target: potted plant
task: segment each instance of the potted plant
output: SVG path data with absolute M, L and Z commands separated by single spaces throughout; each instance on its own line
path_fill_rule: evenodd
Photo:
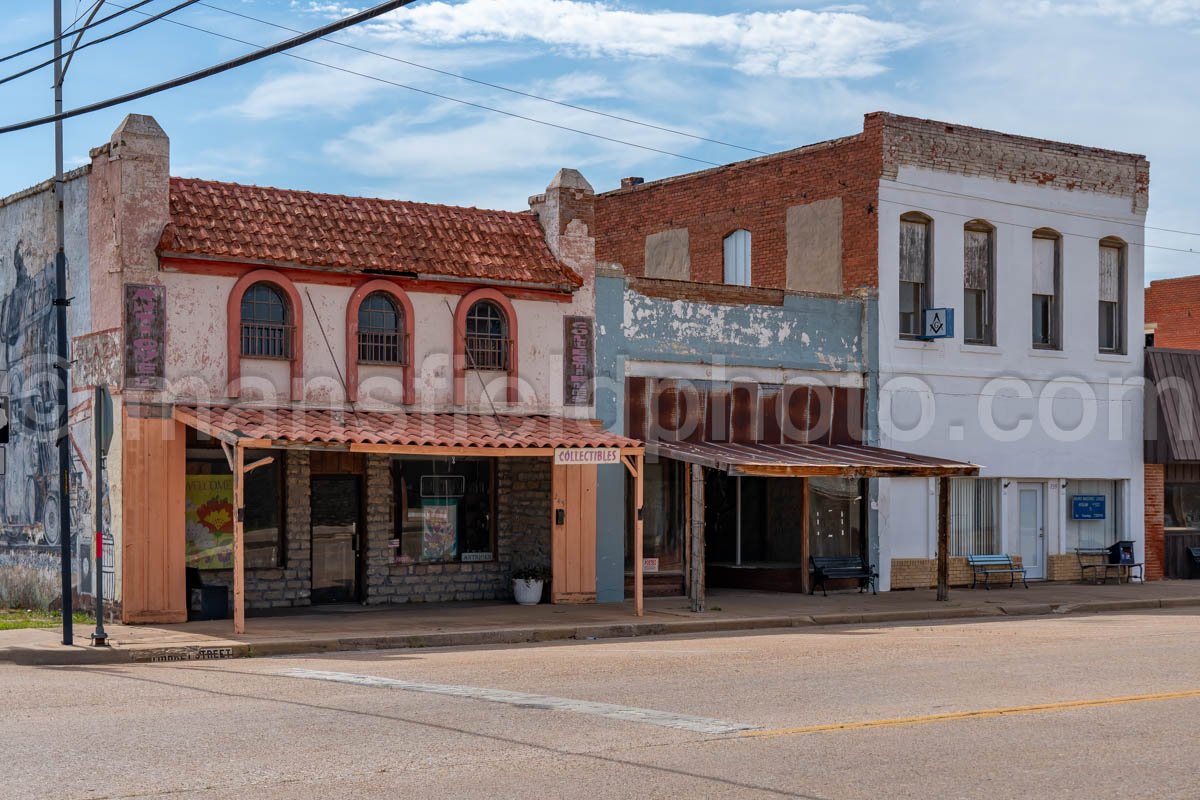
M 540 602 L 544 583 L 550 577 L 548 569 L 540 565 L 526 565 L 515 568 L 512 574 L 512 580 L 514 596 L 517 603 L 523 605 L 536 605 Z

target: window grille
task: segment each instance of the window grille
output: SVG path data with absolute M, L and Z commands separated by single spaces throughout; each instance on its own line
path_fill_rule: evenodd
M 290 311 L 280 291 L 268 283 L 259 283 L 250 287 L 241 298 L 241 355 L 251 357 L 292 359 L 293 353 L 294 327 L 291 323 Z
M 405 366 L 407 361 L 404 322 L 403 315 L 393 300 L 385 294 L 378 292 L 368 296 L 359 307 L 358 318 L 358 362 Z
M 511 341 L 509 335 L 509 322 L 503 310 L 493 301 L 481 300 L 472 305 L 466 318 L 465 342 L 466 364 L 468 368 L 483 370 L 506 371 L 510 369 Z

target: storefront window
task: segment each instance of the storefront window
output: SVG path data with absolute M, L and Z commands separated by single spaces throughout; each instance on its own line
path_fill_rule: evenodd
M 656 462 L 646 462 L 644 476 L 644 519 L 643 524 L 644 558 L 657 560 L 657 571 L 679 573 L 683 570 L 685 532 L 684 483 L 687 478 L 687 465 L 673 460 L 663 460 Z M 626 572 L 633 572 L 633 541 L 634 525 L 630 518 L 626 527 Z M 630 485 L 629 498 L 634 495 Z
M 1164 526 L 1167 529 L 1200 530 L 1200 484 L 1194 483 L 1175 483 L 1165 485 L 1164 504 Z
M 233 476 L 223 450 L 197 441 L 188 441 L 185 483 L 186 507 L 186 560 L 188 566 L 203 569 L 233 569 L 234 498 Z M 244 481 L 245 502 L 244 531 L 245 568 L 250 569 L 283 566 L 284 556 L 283 498 L 282 483 L 284 451 L 251 450 L 245 452 L 245 464 L 271 457 L 273 461 L 246 474 Z
M 395 561 L 401 564 L 492 561 L 495 557 L 493 529 L 493 459 L 469 459 L 430 460 L 398 459 L 393 462 L 393 489 L 395 532 Z
M 950 479 L 950 519 L 951 555 L 959 556 L 1001 553 L 1000 528 L 1000 499 L 1001 491 L 999 479 L 967 478 Z
M 1121 481 L 1103 480 L 1067 480 L 1066 495 L 1067 510 L 1066 519 L 1066 547 L 1068 552 L 1078 548 L 1093 548 L 1106 547 L 1124 538 Z
M 814 556 L 830 556 L 861 555 L 865 552 L 864 497 L 865 482 L 859 479 L 824 477 L 809 478 L 809 514 L 810 554 Z

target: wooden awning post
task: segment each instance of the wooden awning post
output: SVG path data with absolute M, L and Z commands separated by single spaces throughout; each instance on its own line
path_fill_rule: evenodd
M 244 491 L 244 450 L 240 443 L 234 445 L 232 463 L 234 479 L 234 554 L 233 577 L 234 613 L 234 634 L 245 634 L 245 596 L 244 533 L 244 508 L 245 504 Z
M 705 611 L 705 489 L 703 467 L 694 464 L 688 466 L 690 475 L 689 510 L 688 518 L 691 540 L 691 567 L 690 571 L 691 587 L 690 595 L 692 612 L 701 613 Z
M 942 477 L 938 479 L 937 562 L 937 601 L 944 601 L 949 599 L 949 551 L 950 543 L 949 520 L 949 497 L 950 491 L 949 478 Z
M 634 459 L 636 468 L 635 481 L 635 525 L 634 548 L 634 578 L 635 612 L 636 616 L 640 617 L 644 615 L 644 577 L 643 572 L 644 562 L 644 470 L 645 456 L 638 454 Z
M 810 506 L 809 477 L 800 478 L 802 504 L 801 511 L 801 589 L 803 593 L 808 593 L 811 589 L 812 578 L 809 569 L 809 561 L 811 553 L 810 528 L 810 519 L 811 513 Z

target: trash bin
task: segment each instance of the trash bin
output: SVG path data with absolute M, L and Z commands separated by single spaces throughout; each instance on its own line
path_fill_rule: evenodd
M 1108 547 L 1108 564 L 1135 564 L 1134 549 L 1135 541 L 1121 540 Z

